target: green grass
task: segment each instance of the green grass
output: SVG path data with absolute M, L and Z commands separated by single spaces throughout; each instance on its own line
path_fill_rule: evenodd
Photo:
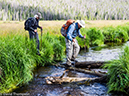
M 103 33 L 105 38 L 105 42 L 110 42 L 119 43 L 126 42 L 128 39 L 128 33 L 127 29 L 124 29 L 125 26 L 120 26 L 122 27 L 118 26 L 117 27 L 113 28 L 115 27 L 110 27 L 103 29 Z
M 27 83 L 31 78 L 32 80 L 32 73 L 33 75 L 32 71 L 34 67 L 35 61 L 33 60 L 31 55 L 29 54 L 28 53 L 22 38 L 19 36 L 9 36 L 1 38 L 0 39 L 1 39 L 0 46 L 1 46 L 0 49 L 1 49 L 0 54 L 1 54 L 0 57 L 0 66 L 2 69 L 2 73 L 1 77 L 2 81 L 0 82 L 1 84 L 0 88 L 2 92 L 7 92 L 4 90 L 10 90 L 11 87 L 17 85 L 21 84 L 22 83 Z
M 121 54 L 119 56 L 120 59 L 118 60 L 114 60 L 109 63 L 104 65 L 104 68 L 108 69 L 108 80 L 107 78 L 108 82 L 107 84 L 108 86 L 108 93 L 111 92 L 122 92 L 126 94 L 129 94 L 129 89 L 127 93 L 127 89 L 129 88 L 129 46 L 125 46 L 124 51 L 125 52 L 121 52 Z
M 0 67 L 2 70 L 2 75 L 0 76 L 1 80 L 0 85 L 0 93 L 2 93 L 9 92 L 14 86 L 14 88 L 19 85 L 21 85 L 27 83 L 33 78 L 33 69 L 37 66 L 41 66 L 50 65 L 55 61 L 59 60 L 59 61 L 63 59 L 64 54 L 63 52 L 64 48 L 60 43 L 60 42 L 57 37 L 49 34 L 50 33 L 45 33 L 42 38 L 42 47 L 40 47 L 41 56 L 36 55 L 37 50 L 36 49 L 36 43 L 33 43 L 36 41 L 31 41 L 25 37 L 21 35 L 8 35 L 5 37 L 0 37 L 0 58 Z

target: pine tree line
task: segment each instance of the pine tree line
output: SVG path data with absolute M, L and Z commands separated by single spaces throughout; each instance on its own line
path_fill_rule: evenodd
M 128 3 L 129 5 L 129 0 L 21 0 L 0 0 L 0 20 L 6 21 L 9 20 L 16 20 L 21 21 L 26 19 L 29 17 L 33 17 L 34 15 L 37 11 L 41 12 L 43 18 L 41 19 L 46 20 L 60 20 L 65 19 L 65 20 L 70 18 L 73 19 L 77 19 L 96 20 L 125 20 L 129 19 L 129 8 Z

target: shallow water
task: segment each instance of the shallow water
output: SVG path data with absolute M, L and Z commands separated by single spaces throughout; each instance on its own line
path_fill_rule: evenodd
M 74 84 L 56 84 L 48 85 L 45 83 L 45 79 L 44 78 L 48 76 L 61 76 L 63 73 L 65 69 L 64 68 L 60 68 L 60 67 L 57 68 L 53 66 L 49 67 L 51 66 L 47 67 L 41 67 L 38 69 L 37 70 L 35 74 L 34 80 L 27 85 L 23 87 L 22 87 L 19 89 L 15 90 L 15 92 L 20 93 L 29 93 L 30 96 L 70 96 L 68 95 L 75 96 L 85 96 L 102 95 L 106 95 L 107 89 L 105 84 L 96 83 L 88 85 L 79 85 L 81 86 Z M 69 71 L 67 72 L 66 73 L 64 77 L 80 77 L 78 78 L 84 77 L 88 77 L 93 78 L 97 76 L 82 73 L 73 71 Z
M 44 78 L 48 76 L 61 76 L 65 70 L 65 68 L 57 67 L 53 66 L 50 66 L 46 67 L 41 67 L 36 70 L 34 74 L 34 79 L 27 85 L 23 86 L 20 88 L 14 91 L 14 92 L 19 93 L 29 93 L 30 96 L 102 96 L 108 96 L 111 94 L 107 94 L 107 89 L 108 91 L 106 84 L 95 83 L 87 85 L 68 84 L 57 84 L 47 85 Z M 77 58 L 78 61 L 107 61 L 115 59 L 119 59 L 119 54 L 123 51 L 120 49 L 122 49 L 124 45 L 128 45 L 129 44 L 128 42 L 122 45 L 116 46 L 112 46 L 92 47 L 86 52 L 84 51 L 86 50 L 82 50 L 79 54 Z M 88 77 L 92 78 L 97 77 L 97 76 L 86 74 L 78 72 L 73 71 L 69 71 L 65 73 L 64 77 L 80 77 L 78 78 L 84 77 Z M 95 69 L 93 70 L 100 71 L 104 71 L 100 69 Z M 65 58 L 64 61 L 62 62 L 65 62 Z

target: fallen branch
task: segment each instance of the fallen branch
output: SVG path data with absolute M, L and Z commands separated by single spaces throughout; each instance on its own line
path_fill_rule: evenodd
M 105 81 L 107 76 L 101 76 L 103 77 L 89 78 L 86 77 L 84 78 L 69 77 L 62 77 L 64 78 L 56 77 L 48 77 L 44 78 L 46 79 L 46 83 L 49 84 L 56 84 L 69 83 L 76 83 L 80 85 L 81 84 L 88 84 L 96 82 L 101 82 Z

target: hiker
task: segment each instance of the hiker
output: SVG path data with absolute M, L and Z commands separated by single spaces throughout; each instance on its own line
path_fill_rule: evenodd
M 85 35 L 83 37 L 80 32 L 80 28 L 84 27 L 83 28 L 85 27 L 85 22 L 82 20 L 77 20 L 77 22 L 72 24 L 68 27 L 68 29 L 66 33 L 67 35 L 65 39 L 66 45 L 66 55 L 67 57 L 66 58 L 67 62 L 66 60 L 66 64 L 69 68 L 71 65 L 71 61 L 73 61 L 77 62 L 78 61 L 74 59 L 77 57 L 77 56 L 80 50 L 80 45 L 79 47 L 78 43 L 76 39 L 76 36 L 80 36 L 78 37 L 86 39 L 84 38 L 86 38 Z
M 41 55 L 39 51 L 39 39 L 37 31 L 37 28 L 40 28 L 42 31 L 42 27 L 40 26 L 39 26 L 38 22 L 39 24 L 39 19 L 41 19 L 42 18 L 41 13 L 37 12 L 31 20 L 28 25 L 28 27 L 29 35 L 30 39 L 34 39 L 35 38 L 36 39 L 37 47 L 37 55 Z

